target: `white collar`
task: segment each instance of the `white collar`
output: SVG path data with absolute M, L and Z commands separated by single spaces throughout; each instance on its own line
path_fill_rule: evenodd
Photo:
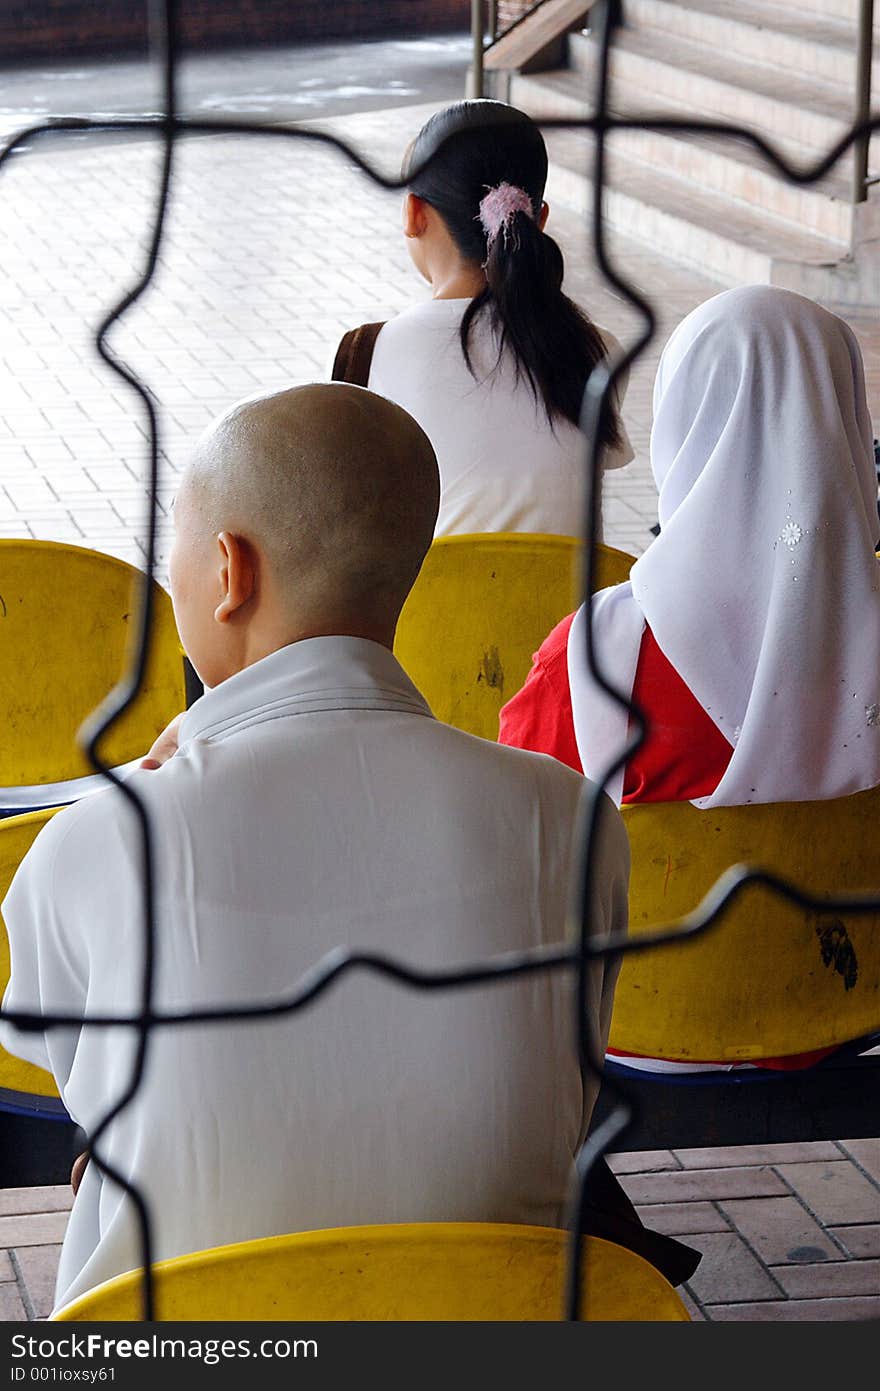
M 427 703 L 404 672 L 391 651 L 374 641 L 348 636 L 327 636 L 301 640 L 283 647 L 205 692 L 184 715 L 179 734 L 180 745 L 194 738 L 207 739 L 225 736 L 235 729 L 290 715 L 342 709 L 387 710 L 432 717 Z

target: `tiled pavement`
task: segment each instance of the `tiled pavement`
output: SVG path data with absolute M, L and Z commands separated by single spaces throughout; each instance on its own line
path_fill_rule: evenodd
M 181 143 L 159 275 L 150 291 L 111 332 L 111 345 L 144 377 L 162 407 L 163 445 L 159 574 L 166 573 L 169 501 L 188 449 L 199 430 L 232 401 L 262 389 L 325 376 L 340 333 L 364 320 L 388 317 L 425 292 L 410 265 L 399 228 L 399 195 L 372 187 L 345 158 L 326 148 L 265 138 L 214 137 Z M 90 332 L 139 271 L 158 168 L 156 148 L 127 140 L 95 144 L 55 141 L 14 157 L 3 173 L 0 226 L 3 256 L 0 346 L 4 374 L 0 408 L 0 525 L 5 535 L 32 535 L 85 543 L 137 562 L 143 560 L 145 439 L 144 412 L 128 387 L 96 356 Z M 606 539 L 639 554 L 648 543 L 657 505 L 648 459 L 653 374 L 664 338 L 676 321 L 719 286 L 619 238 L 611 244 L 619 268 L 651 295 L 658 313 L 658 336 L 633 368 L 624 410 L 637 458 L 630 467 L 606 480 L 604 507 Z M 550 179 L 551 224 L 567 255 L 569 292 L 624 342 L 638 320 L 589 263 L 586 231 L 575 216 L 554 205 Z M 371 151 L 389 173 L 430 108 L 421 106 L 344 117 L 322 122 Z M 880 327 L 874 312 L 850 318 L 865 348 L 872 401 L 880 417 Z
M 187 449 L 202 426 L 237 398 L 257 391 L 325 375 L 340 333 L 364 320 L 390 316 L 425 292 L 409 263 L 399 225 L 399 195 L 378 190 L 332 150 L 256 137 L 248 141 L 218 137 L 182 143 L 157 284 L 112 332 L 111 343 L 147 381 L 163 408 L 163 474 L 159 574 L 163 577 L 167 554 L 167 507 Z M 144 143 L 56 143 L 14 158 L 3 174 L 0 222 L 3 255 L 2 341 L 4 385 L 0 406 L 0 524 L 6 532 L 86 543 L 136 562 L 143 561 L 144 419 L 130 389 L 96 356 L 89 332 L 139 269 L 158 165 L 156 149 Z M 608 539 L 639 552 L 648 543 L 655 494 L 647 469 L 651 383 L 659 342 L 632 371 L 625 415 L 639 458 L 607 491 L 605 514 Z M 634 320 L 623 301 L 586 267 L 586 235 L 574 216 L 554 208 L 553 223 L 569 258 L 569 290 L 606 326 L 624 339 Z M 662 330 L 717 287 L 628 246 L 621 262 L 658 293 Z M 325 121 L 367 146 L 390 172 L 426 115 L 424 106 Z
M 112 333 L 112 343 L 148 381 L 163 411 L 159 576 L 165 578 L 169 502 L 188 447 L 202 426 L 234 400 L 262 389 L 324 376 L 340 333 L 359 322 L 389 316 L 420 295 L 399 232 L 399 197 L 370 186 L 344 158 L 312 145 L 214 137 L 189 141 L 179 151 L 172 205 L 157 284 Z M 70 539 L 142 563 L 145 440 L 143 416 L 130 391 L 95 355 L 88 333 L 141 266 L 146 222 L 158 168 L 155 148 L 131 140 L 90 142 L 50 143 L 14 159 L 2 174 L 0 342 L 0 534 Z M 705 1257 L 687 1293 L 695 1317 L 728 1320 L 880 1318 L 880 1141 L 620 1155 L 613 1162 L 648 1223 L 701 1247 Z M 647 462 L 653 372 L 663 338 L 677 319 L 719 287 L 634 245 L 615 241 L 611 245 L 619 267 L 651 295 L 659 314 L 659 336 L 633 370 L 624 412 L 639 457 L 605 487 L 605 538 L 638 554 L 649 542 L 656 497 Z M 69 1195 L 66 1189 L 0 1190 L 0 1319 L 42 1318 L 48 1310 Z M 625 303 L 588 263 L 586 231 L 555 202 L 550 182 L 551 224 L 567 255 L 569 292 L 624 341 L 636 322 Z M 370 148 L 390 172 L 427 109 L 402 107 L 324 122 Z M 880 417 L 880 327 L 873 315 L 850 316 L 865 350 L 872 407 Z
M 646 1152 L 615 1156 L 610 1161 L 648 1227 L 676 1236 L 703 1252 L 703 1259 L 685 1292 L 692 1317 L 728 1321 L 880 1319 L 880 1140 L 852 1140 L 839 1142 Z

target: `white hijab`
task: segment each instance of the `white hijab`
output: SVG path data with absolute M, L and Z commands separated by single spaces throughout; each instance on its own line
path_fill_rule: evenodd
M 860 349 L 848 324 L 804 297 L 773 287 L 753 286 L 725 291 L 702 304 L 679 325 L 663 350 L 655 382 L 651 461 L 659 496 L 660 535 L 633 567 L 629 582 L 595 594 L 591 607 L 596 660 L 609 682 L 630 697 L 645 622 L 661 650 L 735 750 L 715 793 L 693 801 L 699 807 L 832 798 L 880 784 L 880 566 L 874 554 L 879 532 L 873 441 Z M 600 779 L 626 740 L 628 714 L 607 698 L 587 671 L 585 610 L 579 609 L 569 637 L 568 664 L 577 744 L 586 776 Z M 608 783 L 609 794 L 621 802 L 623 769 Z

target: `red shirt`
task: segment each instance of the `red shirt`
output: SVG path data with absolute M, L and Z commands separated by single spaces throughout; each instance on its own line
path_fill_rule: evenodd
M 625 768 L 622 803 L 690 800 L 713 793 L 725 772 L 734 750 L 661 651 L 646 624 L 641 644 L 632 695 L 648 720 L 646 738 Z M 576 743 L 568 675 L 567 643 L 574 613 L 559 623 L 541 645 L 524 686 L 501 710 L 499 742 L 552 755 L 578 772 L 583 771 Z M 785 1070 L 810 1066 L 836 1049 L 827 1049 L 791 1057 L 761 1060 L 757 1065 Z
M 734 750 L 659 649 L 647 625 L 642 639 L 632 696 L 650 721 L 646 738 L 625 769 L 623 803 L 689 800 L 712 793 L 722 778 Z M 533 665 L 524 687 L 501 709 L 499 742 L 552 755 L 578 772 L 583 772 L 575 738 L 568 674 L 567 644 L 574 613 L 557 625 L 534 656 Z

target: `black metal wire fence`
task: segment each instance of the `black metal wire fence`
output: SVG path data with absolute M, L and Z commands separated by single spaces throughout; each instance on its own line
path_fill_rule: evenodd
M 69 132 L 154 133 L 162 140 L 162 163 L 146 259 L 139 279 L 96 328 L 95 343 L 101 356 L 138 397 L 148 423 L 146 562 L 139 589 L 136 648 L 128 671 L 79 732 L 92 767 L 118 788 L 138 819 L 141 849 L 143 958 L 139 1011 L 126 1015 L 3 1012 L 3 1018 L 23 1029 L 42 1031 L 67 1026 L 132 1029 L 138 1042 L 128 1084 L 88 1138 L 92 1162 L 127 1194 L 136 1211 L 140 1236 L 144 1320 L 155 1319 L 152 1217 L 143 1193 L 108 1162 L 101 1143 L 114 1119 L 137 1099 L 154 1030 L 284 1016 L 308 1007 L 350 972 L 373 972 L 415 991 L 437 991 L 481 985 L 549 970 L 574 971 L 577 985 L 573 1029 L 584 1079 L 598 1077 L 616 1104 L 578 1152 L 569 1215 L 569 1244 L 564 1319 L 580 1319 L 586 1270 L 580 1236 L 589 1172 L 635 1115 L 624 1085 L 606 1075 L 586 1007 L 589 966 L 597 958 L 645 950 L 704 933 L 721 920 L 747 885 L 760 885 L 807 912 L 873 913 L 880 909 L 880 894 L 819 898 L 753 864 L 730 865 L 691 914 L 637 939 L 615 937 L 598 944 L 591 940 L 589 908 L 595 871 L 596 834 L 604 786 L 645 741 L 646 723 L 641 710 L 612 685 L 595 660 L 590 624 L 586 625 L 586 659 L 595 681 L 630 715 L 632 734 L 596 784 L 585 783 L 580 823 L 581 860 L 572 894 L 571 944 L 503 954 L 454 970 L 420 970 L 399 957 L 332 949 L 289 992 L 268 1005 L 166 1011 L 155 1007 L 155 889 L 154 840 L 149 816 L 137 793 L 103 762 L 97 750 L 102 736 L 134 701 L 144 677 L 152 636 L 152 580 L 155 569 L 161 414 L 150 388 L 114 353 L 107 340 L 110 330 L 145 291 L 156 271 L 172 189 L 176 146 L 185 136 L 234 135 L 323 143 L 355 164 L 369 178 L 388 191 L 405 188 L 406 180 L 383 174 L 364 153 L 329 132 L 237 120 L 194 120 L 178 115 L 179 32 L 177 0 L 157 0 L 153 38 L 163 74 L 163 115 L 144 119 L 55 119 L 19 131 L 0 152 L 0 170 L 13 153 L 39 139 L 64 139 Z M 807 185 L 823 177 L 855 143 L 880 126 L 877 115 L 850 128 L 823 157 L 805 168 L 791 163 L 757 132 L 733 124 L 650 114 L 620 119 L 609 113 L 609 65 L 615 31 L 622 21 L 620 0 L 598 0 L 593 26 L 600 47 L 593 116 L 587 119 L 544 119 L 543 129 L 577 129 L 593 132 L 592 252 L 605 278 L 641 314 L 642 330 L 617 361 L 599 364 L 588 379 L 580 416 L 586 442 L 584 465 L 591 483 L 583 528 L 586 549 L 582 591 L 588 602 L 595 576 L 601 454 L 598 426 L 605 396 L 650 343 L 656 330 L 652 307 L 616 269 L 608 250 L 603 209 L 607 138 L 612 131 L 634 129 L 729 137 L 749 141 L 766 163 L 791 182 Z

